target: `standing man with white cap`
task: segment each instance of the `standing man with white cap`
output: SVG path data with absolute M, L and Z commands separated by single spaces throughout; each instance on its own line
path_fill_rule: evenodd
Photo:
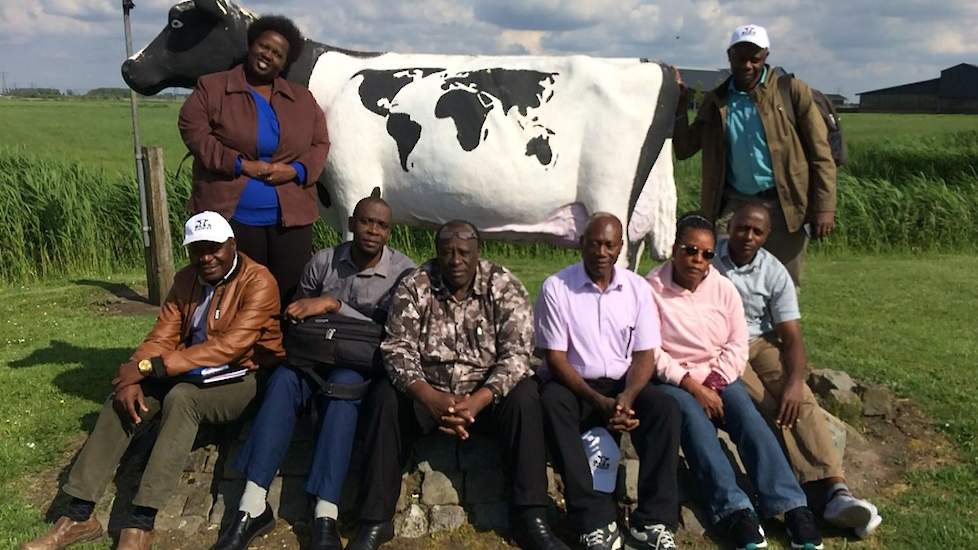
M 787 267 L 796 287 L 800 284 L 809 232 L 804 225 L 809 224 L 812 235 L 822 239 L 832 232 L 835 225 L 836 195 L 836 167 L 833 161 L 826 128 L 807 84 L 791 77 L 789 89 L 792 105 L 786 105 L 778 84 L 780 77 L 767 65 L 770 43 L 767 31 L 759 25 L 744 25 L 734 29 L 727 52 L 732 74 L 726 81 L 705 95 L 693 124 L 688 123 L 689 91 L 677 70 L 675 75 L 681 91 L 672 141 L 679 159 L 687 159 L 702 149 L 701 210 L 713 221 L 726 218 L 743 203 L 761 203 L 771 211 L 772 231 L 765 247 Z M 788 113 L 795 112 L 795 123 Z
M 53 550 L 101 537 L 104 529 L 92 514 L 95 504 L 112 478 L 132 439 L 155 418 L 159 418 L 158 446 L 154 444 L 129 516 L 119 538 L 118 550 L 150 550 L 156 512 L 164 506 L 179 480 L 201 423 L 225 423 L 235 421 L 255 398 L 258 384 L 252 371 L 277 365 L 284 359 L 279 321 L 273 317 L 280 312 L 278 286 L 268 269 L 238 252 L 232 229 L 220 214 L 208 211 L 195 215 L 186 222 L 184 244 L 188 249 L 191 264 L 178 272 L 153 328 L 127 362 L 120 365 L 113 381 L 114 391 L 105 402 L 90 437 L 76 459 L 63 489 L 72 499 L 65 512 L 45 535 L 21 546 L 22 550 Z M 208 382 L 200 371 L 202 367 L 221 367 L 221 374 L 240 373 L 223 382 Z

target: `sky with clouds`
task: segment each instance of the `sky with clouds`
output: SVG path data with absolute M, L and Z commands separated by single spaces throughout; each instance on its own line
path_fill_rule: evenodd
M 824 92 L 842 92 L 854 100 L 857 92 L 936 77 L 941 69 L 961 62 L 978 63 L 978 40 L 974 40 L 974 29 L 978 27 L 978 3 L 974 0 L 819 0 L 747 0 L 444 0 L 254 0 L 243 4 L 257 13 L 280 13 L 293 17 L 309 38 L 337 46 L 364 50 L 433 53 L 579 54 L 654 58 L 683 67 L 714 68 L 726 66 L 725 48 L 732 28 L 748 22 L 767 27 L 772 38 L 771 63 L 784 66 Z M 118 69 L 125 56 L 121 0 L 0 0 L 0 69 L 9 85 L 81 89 L 123 85 Z M 171 0 L 137 0 L 133 15 L 134 45 L 137 50 L 151 40 L 164 25 Z

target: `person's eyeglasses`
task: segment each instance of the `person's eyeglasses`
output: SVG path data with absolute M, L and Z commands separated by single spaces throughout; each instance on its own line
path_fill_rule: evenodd
M 462 240 L 470 240 L 479 238 L 473 231 L 461 230 L 463 231 L 443 231 L 437 235 L 437 240 L 442 241 L 450 240 L 454 238 Z
M 687 256 L 694 256 L 698 254 L 702 255 L 705 260 L 712 260 L 716 255 L 715 251 L 711 249 L 703 250 L 695 246 L 679 242 L 680 248 Z

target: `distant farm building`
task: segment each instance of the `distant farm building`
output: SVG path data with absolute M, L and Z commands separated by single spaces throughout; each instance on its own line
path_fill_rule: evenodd
M 847 102 L 846 98 L 844 95 L 833 93 L 829 94 L 825 94 L 825 97 L 837 108 L 845 106 Z
M 937 113 L 978 113 L 978 66 L 972 64 L 962 63 L 941 71 L 939 78 L 859 93 L 859 111 Z

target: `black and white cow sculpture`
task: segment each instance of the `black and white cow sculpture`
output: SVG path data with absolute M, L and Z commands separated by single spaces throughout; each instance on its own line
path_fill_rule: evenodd
M 327 116 L 331 148 L 319 189 L 323 218 L 342 231 L 355 203 L 378 186 L 393 209 L 395 222 L 429 227 L 457 217 L 470 220 L 490 238 L 575 245 L 589 213 L 609 211 L 626 222 L 629 260 L 634 264 L 643 239 L 651 244 L 653 257 L 667 257 L 673 242 L 676 202 L 670 135 L 678 90 L 667 67 L 641 59 L 605 59 L 582 56 L 467 56 L 352 52 L 307 40 L 301 56 L 284 76 L 309 87 Z M 192 87 L 200 75 L 228 69 L 245 58 L 247 27 L 256 15 L 226 0 L 191 0 L 172 6 L 166 28 L 145 48 L 123 64 L 122 73 L 131 89 L 150 96 L 169 86 Z

